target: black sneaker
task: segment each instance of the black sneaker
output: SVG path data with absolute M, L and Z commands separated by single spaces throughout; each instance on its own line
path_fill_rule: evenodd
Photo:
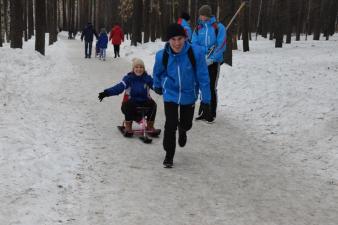
M 204 121 L 205 119 L 205 118 L 203 114 L 200 115 L 194 119 L 197 121 Z
M 184 147 L 186 145 L 187 139 L 186 131 L 183 131 L 185 130 L 179 128 L 179 134 L 178 143 L 180 147 Z
M 209 120 L 203 120 L 207 123 L 210 124 L 214 123 L 216 118 L 214 117 L 213 117 Z
M 168 156 L 168 155 L 167 153 L 163 162 L 164 168 L 172 168 L 173 166 L 173 158 Z

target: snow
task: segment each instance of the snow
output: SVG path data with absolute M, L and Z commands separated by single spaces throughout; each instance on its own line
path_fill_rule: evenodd
M 63 224 L 72 225 L 110 224 L 213 225 L 254 225 L 336 225 L 338 220 L 338 87 L 338 35 L 333 36 L 330 41 L 299 41 L 275 50 L 273 42 L 262 39 L 250 42 L 250 52 L 234 51 L 234 67 L 222 66 L 218 85 L 219 107 L 216 123 L 209 125 L 202 122 L 194 122 L 192 130 L 188 134 L 188 145 L 182 149 L 178 147 L 174 162 L 176 167 L 170 170 L 161 168 L 164 154 L 162 147 L 162 135 L 150 145 L 142 144 L 138 139 L 124 139 L 115 127 L 121 123 L 123 118 L 120 109 L 122 96 L 105 99 L 100 103 L 96 97 L 99 92 L 119 81 L 131 68 L 131 58 L 140 56 L 145 62 L 147 71 L 151 73 L 156 51 L 163 47 L 164 43 L 159 41 L 134 47 L 127 40 L 121 47 L 121 58 L 113 59 L 113 48 L 109 46 L 106 62 L 95 59 L 84 59 L 83 44 L 78 40 L 67 40 L 66 33 L 60 33 L 58 42 L 47 48 L 45 58 L 34 51 L 34 39 L 25 44 L 23 49 L 0 48 L 0 224 L 45 225 Z M 158 105 L 156 126 L 163 129 L 164 121 L 163 103 L 161 97 L 151 94 Z

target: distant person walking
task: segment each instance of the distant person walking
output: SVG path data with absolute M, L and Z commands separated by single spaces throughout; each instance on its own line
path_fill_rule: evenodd
M 85 40 L 85 58 L 91 58 L 92 48 L 93 37 L 95 34 L 96 39 L 98 39 L 98 36 L 96 32 L 91 23 L 92 22 L 88 22 L 84 29 L 83 30 L 81 36 L 81 41 Z
M 109 40 L 111 40 L 112 43 L 114 47 L 114 58 L 119 57 L 120 57 L 120 46 L 121 44 L 124 40 L 124 34 L 122 29 L 118 23 L 116 23 L 112 29 L 110 33 Z
M 100 53 L 99 54 L 99 59 L 105 61 L 106 57 L 106 51 L 108 43 L 108 37 L 107 32 L 105 28 L 102 28 L 100 34 L 98 41 L 98 45 Z

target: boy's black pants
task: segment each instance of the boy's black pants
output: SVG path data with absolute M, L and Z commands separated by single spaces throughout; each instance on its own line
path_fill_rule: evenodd
M 185 105 L 179 105 L 175 103 L 171 102 L 164 102 L 164 108 L 166 120 L 165 123 L 164 131 L 163 146 L 165 151 L 173 158 L 175 153 L 176 143 L 176 131 L 178 127 L 183 130 L 186 131 L 190 130 L 192 126 L 193 116 L 194 114 L 195 104 Z
M 125 120 L 128 121 L 139 121 L 142 119 L 142 115 L 141 113 L 137 111 L 137 107 L 148 107 L 151 109 L 147 111 L 146 111 L 144 115 L 145 116 L 146 116 L 148 121 L 154 121 L 156 116 L 157 106 L 154 100 L 150 99 L 144 102 L 136 102 L 129 100 L 122 103 L 121 109 L 123 113 L 125 116 Z
M 209 64 L 208 68 L 210 83 L 211 102 L 210 103 L 211 109 L 211 113 L 212 117 L 216 117 L 217 105 L 217 85 L 219 76 L 220 64 L 218 63 L 214 63 L 210 65 Z M 201 108 L 199 108 L 199 114 L 201 114 Z

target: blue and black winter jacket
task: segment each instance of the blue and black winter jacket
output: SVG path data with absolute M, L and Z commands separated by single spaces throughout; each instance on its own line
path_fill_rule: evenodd
M 192 44 L 196 44 L 202 47 L 204 51 L 204 54 L 207 55 L 209 51 L 212 47 L 216 46 L 215 50 L 212 53 L 209 57 L 211 59 L 216 62 L 223 62 L 223 52 L 225 51 L 226 47 L 226 28 L 221 23 L 217 23 L 215 17 L 213 16 L 209 20 L 204 22 L 200 20 L 198 20 L 198 25 L 192 36 Z M 214 26 L 212 26 L 216 23 L 218 31 L 217 30 L 218 34 L 216 36 L 216 30 Z
M 153 81 L 152 77 L 145 72 L 143 75 L 139 76 L 132 72 L 131 72 L 126 75 L 123 78 L 121 82 L 110 88 L 104 90 L 105 93 L 109 96 L 119 95 L 120 94 L 125 90 L 127 95 L 128 95 L 130 100 L 136 102 L 144 102 L 151 98 L 150 97 L 149 91 L 153 86 Z
M 168 44 L 165 49 L 163 49 L 156 53 L 155 64 L 153 70 L 154 88 L 162 88 L 163 92 L 163 97 L 165 102 L 172 102 L 183 105 L 193 104 L 198 99 L 199 89 L 201 92 L 201 101 L 204 103 L 210 103 L 210 84 L 208 70 L 205 59 L 204 51 L 199 46 L 191 45 L 186 40 L 184 46 L 180 53 L 174 53 Z M 192 48 L 194 55 L 196 65 L 194 67 L 188 57 L 188 51 L 190 47 Z M 169 54 L 167 68 L 164 67 L 163 62 L 163 53 L 165 50 Z
M 106 49 L 108 44 L 108 37 L 107 33 L 103 33 L 101 32 L 98 40 L 97 47 L 101 49 Z

